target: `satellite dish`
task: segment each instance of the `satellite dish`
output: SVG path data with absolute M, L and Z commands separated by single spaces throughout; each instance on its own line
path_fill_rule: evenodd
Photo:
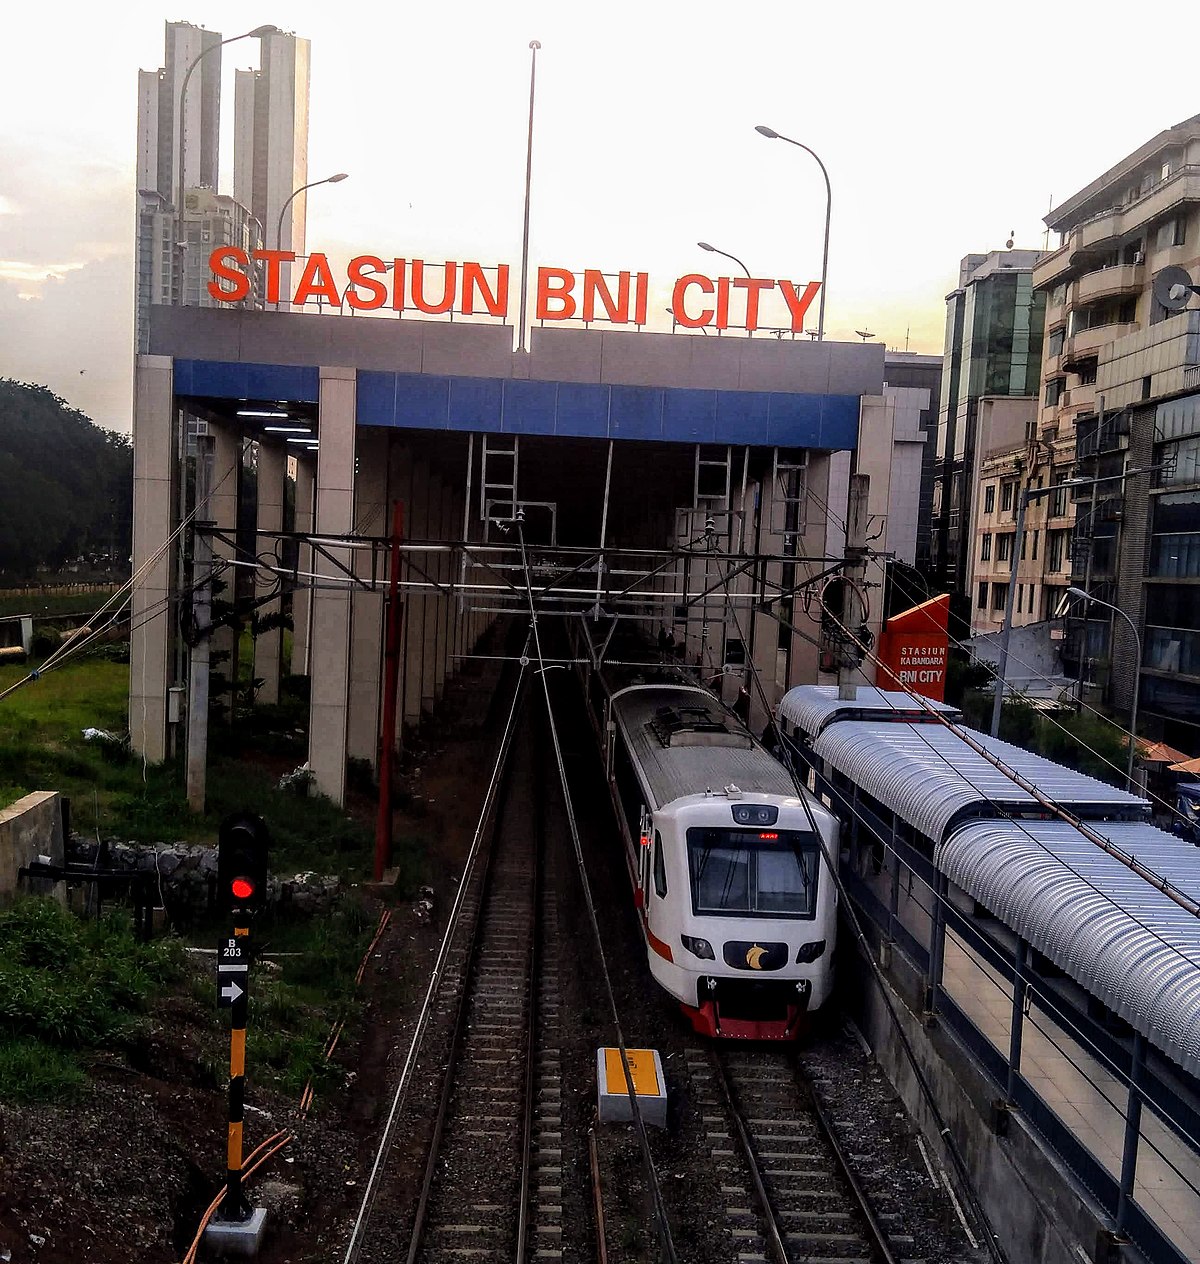
M 856 333 L 864 342 L 869 339 L 875 336 L 873 332 L 862 330 L 855 330 Z
M 1175 265 L 1170 265 L 1160 270 L 1154 277 L 1152 283 L 1152 293 L 1155 300 L 1168 311 L 1181 311 L 1187 306 L 1192 294 L 1192 278 L 1185 268 Z

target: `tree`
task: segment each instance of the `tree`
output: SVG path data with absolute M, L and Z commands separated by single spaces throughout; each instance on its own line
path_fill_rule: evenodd
M 123 566 L 130 553 L 132 521 L 132 447 L 128 438 L 103 429 L 44 387 L 0 378 L 0 575 L 26 580 L 40 570 L 57 568 L 80 557 L 107 560 L 108 567 Z

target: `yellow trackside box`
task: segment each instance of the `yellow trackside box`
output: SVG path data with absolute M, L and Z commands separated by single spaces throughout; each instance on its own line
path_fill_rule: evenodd
M 665 1128 L 667 1121 L 667 1094 L 660 1056 L 655 1049 L 626 1049 L 626 1056 L 641 1115 L 646 1123 Z M 620 1052 L 617 1048 L 603 1047 L 597 1050 L 597 1073 L 598 1111 L 601 1122 L 632 1122 L 633 1112 Z

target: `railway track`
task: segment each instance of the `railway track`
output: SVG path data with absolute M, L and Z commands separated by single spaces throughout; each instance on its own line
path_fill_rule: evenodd
M 687 1050 L 687 1063 L 700 1107 L 709 1150 L 717 1168 L 737 1264 L 903 1264 L 897 1250 L 909 1242 L 902 1234 L 888 1235 L 889 1213 L 880 1214 L 854 1177 L 836 1136 L 790 1055 L 760 1050 Z
M 465 1260 L 523 1260 L 534 1255 L 533 1241 L 549 1235 L 556 1183 L 553 1170 L 555 1131 L 548 1081 L 558 1070 L 552 1053 L 541 1049 L 539 1018 L 554 1018 L 554 999 L 543 980 L 540 923 L 543 809 L 541 749 L 531 707 L 519 722 L 491 847 L 480 876 L 477 918 L 467 923 L 457 979 L 449 973 L 442 1011 L 453 1010 L 453 1024 L 439 1101 L 406 1258 L 408 1264 L 460 1264 Z

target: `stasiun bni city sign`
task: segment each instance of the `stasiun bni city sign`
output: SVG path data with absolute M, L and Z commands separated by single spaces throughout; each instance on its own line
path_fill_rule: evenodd
M 243 301 L 251 292 L 253 274 L 262 266 L 264 298 L 271 305 L 284 301 L 296 306 L 313 302 L 360 311 L 390 309 L 434 315 L 452 313 L 508 318 L 510 267 L 506 263 L 487 268 L 475 262 L 426 264 L 423 260 L 362 255 L 351 259 L 340 284 L 325 253 L 307 255 L 291 295 L 281 295 L 282 265 L 297 260 L 293 252 L 264 249 L 248 253 L 237 246 L 222 246 L 212 251 L 209 261 L 212 277 L 207 290 L 214 300 L 233 304 Z M 803 332 L 805 315 L 820 288 L 820 282 L 794 283 L 786 279 L 709 277 L 691 272 L 674 281 L 670 309 L 676 324 L 685 328 L 760 329 L 760 300 L 778 289 L 792 333 Z M 638 327 L 647 325 L 649 274 L 644 272 L 605 273 L 591 268 L 579 272 L 545 265 L 536 270 L 535 321 L 596 320 Z

